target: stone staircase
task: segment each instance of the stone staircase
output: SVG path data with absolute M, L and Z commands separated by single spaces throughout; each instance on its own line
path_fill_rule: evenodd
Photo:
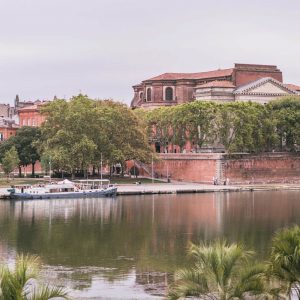
M 152 172 L 151 167 L 148 167 L 150 166 L 146 164 L 141 162 L 142 161 L 137 160 L 133 161 L 135 162 L 135 166 L 139 169 L 142 169 L 144 172 L 145 173 L 150 177 L 152 177 Z
M 217 184 L 223 184 L 226 179 L 224 175 L 224 163 L 225 163 L 223 159 L 217 159 L 216 162 L 216 166 L 215 177 L 217 180 Z

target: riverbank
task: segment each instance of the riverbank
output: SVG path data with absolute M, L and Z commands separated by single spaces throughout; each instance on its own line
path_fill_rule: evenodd
M 263 191 L 286 190 L 300 190 L 300 184 L 284 184 L 280 183 L 268 184 L 236 185 L 215 185 L 184 182 L 173 182 L 169 183 L 168 182 L 156 180 L 153 184 L 150 178 L 138 178 L 136 182 L 132 179 L 125 181 L 120 180 L 112 181 L 118 187 L 117 195 L 138 195 L 161 194 L 177 194 L 200 193 L 223 192 L 232 192 L 255 191 Z M 14 181 L 13 180 L 8 184 L 0 186 L 0 198 L 7 198 L 8 194 L 7 189 L 10 185 L 23 184 L 36 184 L 42 180 L 38 179 L 18 179 Z
M 257 191 L 262 191 L 285 190 L 300 190 L 300 184 L 267 184 L 261 185 L 257 184 L 251 185 L 214 185 L 191 183 L 181 183 L 175 182 L 177 183 L 143 184 L 121 184 L 117 185 L 118 188 L 117 195 L 132 195 L 155 194 L 171 194 L 194 193 L 221 192 L 228 192 Z

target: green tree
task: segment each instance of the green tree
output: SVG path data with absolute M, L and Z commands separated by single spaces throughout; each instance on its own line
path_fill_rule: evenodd
M 188 296 L 205 297 L 222 300 L 233 299 L 245 299 L 251 295 L 264 295 L 266 291 L 264 271 L 264 266 L 250 263 L 249 259 L 253 257 L 253 252 L 245 250 L 243 246 L 235 244 L 228 245 L 225 241 L 217 241 L 209 245 L 201 244 L 200 246 L 192 244 L 187 252 L 193 257 L 193 265 L 189 268 L 178 270 L 175 274 L 175 281 L 174 286 L 170 288 L 169 299 L 177 299 Z
M 292 96 L 294 97 L 288 97 L 274 101 L 271 101 L 268 105 L 269 110 L 271 115 L 275 121 L 275 126 L 278 137 L 279 144 L 278 146 L 280 150 L 290 150 L 295 151 L 300 144 L 300 97 Z
M 150 146 L 148 144 L 145 131 L 137 117 L 128 107 L 123 104 L 114 102 L 110 100 L 93 100 L 83 95 L 78 95 L 67 102 L 63 100 L 56 100 L 47 105 L 43 108 L 43 112 L 47 117 L 42 126 L 42 135 L 40 141 L 40 150 L 44 156 L 51 157 L 54 169 L 63 169 L 71 172 L 74 177 L 76 170 L 82 170 L 86 172 L 90 166 L 98 167 L 102 156 L 104 162 L 108 164 L 120 163 L 124 165 L 125 160 L 136 159 L 147 160 L 151 152 Z
M 278 290 L 290 299 L 294 290 L 297 295 L 298 299 L 300 299 L 300 226 L 295 226 L 291 228 L 285 228 L 278 231 L 275 235 L 272 241 L 271 251 L 269 263 L 269 273 L 272 279 L 276 280 L 279 286 Z
M 0 299 L 7 300 L 46 300 L 56 298 L 61 298 L 68 299 L 67 294 L 65 290 L 61 288 L 47 286 L 36 286 L 32 287 L 32 280 L 37 279 L 39 272 L 40 265 L 38 257 L 33 256 L 29 256 L 19 255 L 16 259 L 14 270 L 10 270 L 8 266 L 2 266 L 0 276 L 1 281 L 0 286 L 1 290 Z
M 190 141 L 199 148 L 201 148 L 205 145 L 211 145 L 215 142 L 216 138 L 216 123 L 217 107 L 215 103 L 207 101 L 196 101 L 182 106 L 182 110 L 181 114 L 186 125 L 186 128 L 188 132 L 188 136 Z
M 4 156 L 2 160 L 2 168 L 7 177 L 9 177 L 9 174 L 17 167 L 19 163 L 19 159 L 17 151 L 15 147 L 13 146 L 10 150 L 6 151 Z
M 38 150 L 37 141 L 39 140 L 40 136 L 40 128 L 36 127 L 34 127 L 24 126 L 18 130 L 15 137 L 13 137 L 13 142 L 18 152 L 18 153 L 20 160 L 20 165 L 22 165 L 26 166 L 30 164 L 32 165 L 32 175 L 34 178 L 35 172 L 35 164 L 40 158 L 40 156 Z M 19 169 L 19 174 L 20 172 L 20 167 Z

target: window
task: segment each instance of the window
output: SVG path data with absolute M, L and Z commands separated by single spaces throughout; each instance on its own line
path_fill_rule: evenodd
M 151 88 L 148 88 L 147 91 L 147 95 L 146 93 L 147 97 L 147 101 L 151 101 L 152 99 L 151 100 L 152 97 L 151 92 Z
M 173 89 L 171 87 L 167 87 L 165 90 L 165 100 L 168 101 L 172 101 L 173 99 Z
M 143 98 L 143 92 L 140 92 L 139 97 L 141 101 Z

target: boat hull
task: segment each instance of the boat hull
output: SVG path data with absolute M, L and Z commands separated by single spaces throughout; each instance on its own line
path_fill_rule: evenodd
M 10 199 L 17 200 L 22 200 L 43 199 L 56 199 L 77 198 L 88 198 L 107 197 L 111 197 L 116 196 L 117 190 L 117 188 L 107 188 L 109 189 L 101 190 L 94 190 L 84 191 L 72 192 L 50 193 L 40 194 L 18 193 L 11 193 L 10 195 Z

